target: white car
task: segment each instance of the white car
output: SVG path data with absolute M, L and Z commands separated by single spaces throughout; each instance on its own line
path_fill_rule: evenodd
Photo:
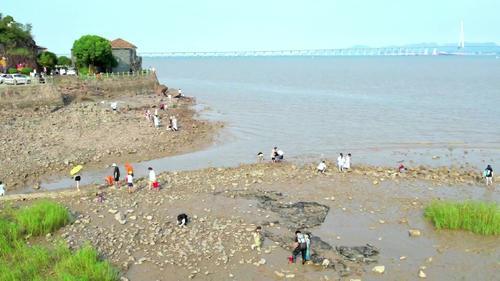
M 31 83 L 31 79 L 25 75 L 19 74 L 8 74 L 4 76 L 3 81 L 4 84 L 16 85 L 19 84 L 29 84 Z
M 0 84 L 2 84 L 3 83 L 5 78 L 8 74 L 0 74 Z
M 66 75 L 71 76 L 76 76 L 76 70 L 71 68 L 66 71 Z

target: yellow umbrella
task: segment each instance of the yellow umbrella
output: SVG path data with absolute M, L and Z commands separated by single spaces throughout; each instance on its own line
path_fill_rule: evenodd
M 71 177 L 72 176 L 76 174 L 82 170 L 83 168 L 83 166 L 82 165 L 78 165 L 74 167 L 73 167 L 70 172 Z

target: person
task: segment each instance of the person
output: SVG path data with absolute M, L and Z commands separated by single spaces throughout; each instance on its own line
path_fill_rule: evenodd
M 152 167 L 148 167 L 149 173 L 149 189 L 151 190 L 153 189 L 153 185 L 156 181 L 156 176 L 155 172 Z
M 5 186 L 1 180 L 0 182 L 0 196 L 4 196 L 5 194 Z
M 80 174 L 77 173 L 74 177 L 76 183 L 76 187 L 79 192 L 80 190 L 79 186 L 80 184 L 81 178 Z
M 282 161 L 284 158 L 284 152 L 282 150 L 278 149 L 277 151 L 277 155 L 276 159 L 279 161 Z
M 145 115 L 144 113 L 146 119 L 148 123 L 152 121 L 152 115 L 150 110 L 149 109 L 145 111 Z
M 306 254 L 307 244 L 306 240 L 304 236 L 301 232 L 297 230 L 295 233 L 294 248 L 293 252 L 292 253 L 292 260 L 294 264 L 298 255 L 301 254 L 302 260 L 302 264 L 305 264 L 306 260 Z
M 277 152 L 278 151 L 277 147 L 274 147 L 271 152 L 271 160 L 274 164 L 276 161 L 276 159 L 278 155 Z
M 178 131 L 177 120 L 175 116 L 173 116 L 172 121 L 172 130 L 174 131 Z
M 320 162 L 317 167 L 317 172 L 324 173 L 326 172 L 327 167 L 325 162 L 324 160 Z
M 311 246 L 311 242 L 310 235 L 311 234 L 307 233 L 303 235 L 305 236 L 304 237 L 306 242 L 306 253 L 305 257 L 306 261 L 310 261 L 311 259 L 311 252 L 310 250 Z
M 486 181 L 486 185 L 492 185 L 493 174 L 493 170 L 491 166 L 492 165 L 487 165 L 486 169 L 484 170 L 483 175 Z
M 253 250 L 255 249 L 260 252 L 261 250 L 262 244 L 263 246 L 264 237 L 262 234 L 262 227 L 258 225 L 252 234 L 254 241 L 255 242 L 251 245 L 251 249 Z
M 177 223 L 179 227 L 185 227 L 187 225 L 188 221 L 188 216 L 184 213 L 177 215 Z
M 257 154 L 258 162 L 260 162 L 264 161 L 264 156 L 263 152 L 260 152 Z
M 127 189 L 128 193 L 132 193 L 133 191 L 134 184 L 133 183 L 133 177 L 132 172 L 129 172 L 127 176 L 126 176 L 128 191 Z
M 178 96 L 179 98 L 182 97 L 182 89 L 179 89 L 178 92 Z
M 153 121 L 154 125 L 155 128 L 159 128 L 160 126 L 160 119 L 158 115 L 156 113 L 153 117 Z
M 166 107 L 164 102 L 161 102 L 159 107 L 161 111 L 162 110 L 166 110 Z
M 346 171 L 350 169 L 351 167 L 351 155 L 352 154 L 348 153 L 344 160 L 343 166 L 343 170 L 347 170 Z
M 112 111 L 116 113 L 117 109 L 117 102 L 111 102 L 110 107 L 111 105 L 111 109 L 114 110 Z
M 407 168 L 401 163 L 398 168 L 399 173 L 402 173 L 406 172 Z
M 337 165 L 339 172 L 343 172 L 342 171 L 344 165 L 345 159 L 343 155 L 343 153 L 340 153 L 339 157 L 337 159 Z
M 120 189 L 120 183 L 119 185 L 120 177 L 120 170 L 116 163 L 114 163 L 113 162 L 112 167 L 114 167 L 113 175 L 115 186 L 118 189 Z

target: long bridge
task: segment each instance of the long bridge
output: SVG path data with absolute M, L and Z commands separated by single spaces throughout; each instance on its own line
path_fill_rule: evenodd
M 500 55 L 500 47 L 491 48 L 485 49 L 486 46 L 474 46 L 463 49 L 459 49 L 451 47 L 439 47 L 433 46 L 431 47 L 396 47 L 374 48 L 352 48 L 330 49 L 293 50 L 245 51 L 218 51 L 196 52 L 141 52 L 140 55 L 148 57 L 265 57 L 288 56 L 308 56 L 312 57 L 321 56 L 416 56 L 449 55 Z

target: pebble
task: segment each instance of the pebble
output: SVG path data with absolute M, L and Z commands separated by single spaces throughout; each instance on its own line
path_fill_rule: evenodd
M 381 265 L 383 266 L 376 266 L 372 268 L 372 271 L 377 273 L 382 274 L 385 272 L 385 266 Z
M 426 278 L 426 274 L 421 268 L 418 273 L 418 277 L 421 278 Z
M 277 271 L 274 271 L 275 275 L 276 275 L 281 278 L 285 277 L 285 274 L 281 272 Z
M 414 237 L 422 236 L 421 235 L 421 231 L 417 229 L 410 229 L 409 231 L 408 229 L 409 236 Z

